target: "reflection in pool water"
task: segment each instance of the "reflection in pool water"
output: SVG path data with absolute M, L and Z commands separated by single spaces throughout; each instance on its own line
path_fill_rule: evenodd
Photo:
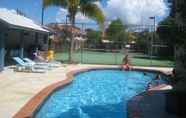
M 145 91 L 147 85 L 151 80 L 155 78 L 156 74 L 154 73 L 148 73 L 144 74 L 144 72 L 136 71 L 125 71 L 113 69 L 114 70 L 95 70 L 87 72 L 81 73 L 75 76 L 73 83 L 63 89 L 60 89 L 52 94 L 35 115 L 36 118 L 127 118 L 127 101 L 132 97 L 144 91 Z

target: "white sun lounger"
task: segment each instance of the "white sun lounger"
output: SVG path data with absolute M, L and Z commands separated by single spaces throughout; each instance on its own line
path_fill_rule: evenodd
M 46 68 L 41 68 L 43 67 L 35 65 L 28 63 L 24 62 L 21 58 L 17 57 L 13 57 L 13 60 L 17 63 L 15 71 L 23 72 L 27 72 L 40 73 L 45 73 L 46 72 Z
M 47 62 L 49 63 L 45 62 L 36 62 L 28 58 L 24 58 L 24 62 L 25 61 L 32 64 L 43 66 L 47 66 L 50 68 L 48 69 L 59 67 L 61 66 L 61 63 L 59 62 Z
M 24 58 L 23 60 L 28 63 L 34 65 L 42 67 L 47 69 L 51 69 L 48 63 L 36 62 L 35 62 L 28 58 Z

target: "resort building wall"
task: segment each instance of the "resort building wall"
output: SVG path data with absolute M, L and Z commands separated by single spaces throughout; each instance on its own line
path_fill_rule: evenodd
M 0 32 L 0 71 L 2 71 L 4 66 L 4 56 L 5 52 L 4 45 L 4 39 L 3 34 L 4 33 Z

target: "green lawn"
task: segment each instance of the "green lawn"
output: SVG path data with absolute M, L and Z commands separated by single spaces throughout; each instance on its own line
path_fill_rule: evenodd
M 87 51 L 83 51 L 83 53 L 81 52 L 75 52 L 73 55 L 73 61 L 80 63 L 89 64 L 121 64 L 122 60 L 124 56 L 122 53 L 115 53 L 99 52 Z M 163 67 L 172 67 L 174 66 L 174 62 L 169 60 L 156 59 L 152 59 L 152 61 L 146 56 L 140 53 L 131 53 L 129 54 L 132 58 L 132 64 L 138 66 L 146 66 Z M 66 62 L 68 59 L 68 53 L 56 53 L 55 55 L 55 59 L 57 60 Z

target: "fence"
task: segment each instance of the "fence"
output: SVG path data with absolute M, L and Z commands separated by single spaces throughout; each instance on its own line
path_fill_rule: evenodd
M 143 66 L 174 66 L 174 63 L 169 58 L 171 54 L 167 54 L 171 48 L 166 41 L 162 40 L 159 34 L 157 33 L 159 29 L 154 33 L 154 25 L 120 25 L 108 26 L 108 27 L 103 34 L 99 29 L 98 26 L 94 24 L 90 24 L 78 23 L 75 28 L 78 29 L 74 34 L 73 41 L 74 39 L 74 45 L 73 43 L 74 50 L 72 55 L 73 61 L 77 63 L 88 64 L 113 64 L 115 65 L 122 64 L 122 59 L 128 54 L 132 61 L 132 65 Z M 64 33 L 64 30 L 57 32 L 65 35 L 63 38 L 57 40 L 61 40 L 53 46 L 56 51 L 55 59 L 65 62 L 68 62 L 68 58 L 70 42 L 70 37 Z M 72 28 L 71 30 L 76 30 Z

